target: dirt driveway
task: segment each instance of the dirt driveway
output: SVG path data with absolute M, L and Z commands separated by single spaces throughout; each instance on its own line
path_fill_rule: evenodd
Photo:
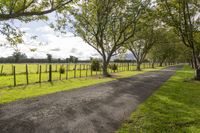
M 171 76 L 173 75 L 176 70 L 181 68 L 181 66 L 174 67 L 170 67 L 162 70 L 161 71 L 149 72 L 135 76 L 130 78 L 120 79 L 116 81 L 111 82 L 88 87 L 77 89 L 69 91 L 61 92 L 20 101 L 15 102 L 4 105 L 0 105 L 0 133 L 108 133 L 113 132 L 118 129 L 124 120 L 128 119 L 132 111 L 134 111 L 138 105 L 150 96 L 161 85 Z

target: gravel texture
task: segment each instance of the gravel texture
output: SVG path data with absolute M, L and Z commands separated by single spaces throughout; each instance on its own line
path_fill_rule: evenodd
M 157 89 L 167 80 L 174 74 L 176 70 L 180 69 L 183 66 L 173 66 L 162 70 L 153 72 L 149 72 L 132 77 L 128 78 L 120 79 L 110 82 L 82 88 L 69 91 L 60 92 L 43 96 L 22 100 L 14 102 L 8 104 L 0 105 L 0 133 L 108 133 L 116 131 L 125 120 L 129 118 L 131 113 L 135 110 L 137 106 L 145 100 Z

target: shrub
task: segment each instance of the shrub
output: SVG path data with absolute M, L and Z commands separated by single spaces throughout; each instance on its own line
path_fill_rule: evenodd
M 91 65 L 91 70 L 95 71 L 99 71 L 100 69 L 100 61 L 96 59 L 93 59 Z
M 110 64 L 109 67 L 110 69 L 115 71 L 116 70 L 118 69 L 117 64 Z
M 62 75 L 63 74 L 65 73 L 65 69 L 63 65 L 61 66 L 60 67 L 59 71 Z

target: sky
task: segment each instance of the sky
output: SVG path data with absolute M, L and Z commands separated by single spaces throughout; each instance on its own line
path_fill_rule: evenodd
M 52 54 L 53 58 L 59 58 L 64 59 L 70 56 L 70 55 L 75 56 L 82 60 L 88 59 L 91 57 L 99 57 L 99 55 L 92 47 L 87 44 L 79 37 L 75 37 L 72 33 L 68 32 L 67 33 L 66 35 L 61 35 L 58 33 L 54 32 L 54 30 L 49 27 L 47 23 L 48 22 L 40 21 L 35 21 L 28 23 L 22 23 L 18 21 L 14 21 L 13 24 L 20 28 L 20 30 L 26 32 L 24 36 L 23 35 L 24 41 L 24 43 L 17 46 L 20 51 L 28 56 L 28 58 L 47 58 L 46 54 Z M 6 57 L 11 55 L 14 51 L 14 49 L 7 46 L 8 47 L 2 46 L 0 46 L 0 57 Z M 5 37 L 1 35 L 0 36 L 1 41 L 5 41 Z M 37 37 L 35 40 L 30 37 L 36 35 Z M 38 49 L 34 52 L 31 52 L 30 49 Z M 52 16 L 53 15 L 50 15 L 50 20 Z

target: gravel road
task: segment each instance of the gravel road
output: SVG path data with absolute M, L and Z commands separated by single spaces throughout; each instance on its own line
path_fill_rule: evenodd
M 162 70 L 153 72 L 149 72 L 132 77 L 110 82 L 82 88 L 69 91 L 60 92 L 43 96 L 38 97 L 14 102 L 8 104 L 0 105 L 0 133 L 110 133 L 116 131 L 124 121 L 130 117 L 131 112 L 135 110 L 139 104 L 143 102 L 146 99 L 167 80 L 174 74 L 176 70 L 182 68 L 182 66 L 173 66 Z

